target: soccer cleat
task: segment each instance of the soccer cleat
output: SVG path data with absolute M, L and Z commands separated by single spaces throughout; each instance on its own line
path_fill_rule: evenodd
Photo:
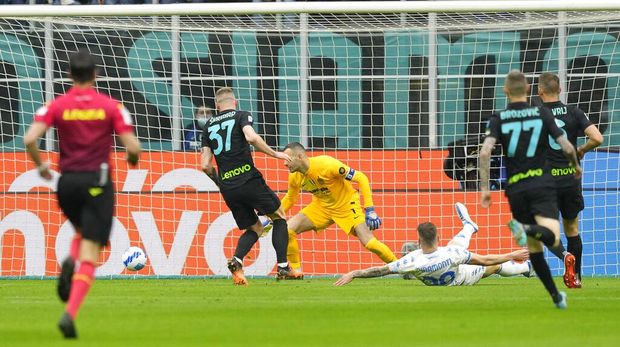
M 524 273 L 523 272 L 523 276 L 529 278 L 537 276 L 533 268 L 532 264 L 530 260 L 527 260 L 526 262 L 528 266 L 529 271 Z
M 234 257 L 228 261 L 227 266 L 232 275 L 234 285 L 238 285 L 247 286 L 248 282 L 245 276 L 242 267 L 242 263 L 238 262 Z
M 474 229 L 474 233 L 478 231 L 479 227 L 478 226 L 471 218 L 465 205 L 459 202 L 458 201 L 455 205 L 456 210 L 457 214 L 462 222 L 463 226 L 467 225 L 467 224 L 471 225 Z
M 564 257 L 564 262 L 565 268 L 563 278 L 564 284 L 569 288 L 581 288 L 581 284 L 577 277 L 575 273 L 575 262 L 576 262 L 575 258 L 572 254 L 567 252 Z
M 66 339 L 72 339 L 77 338 L 77 334 L 74 325 L 73 320 L 67 312 L 65 312 L 61 317 L 61 318 L 58 323 L 58 327 L 63 335 Z
M 285 267 L 278 267 L 276 278 L 276 280 L 302 280 L 304 277 L 303 273 L 292 268 L 289 265 Z
M 71 290 L 72 278 L 74 273 L 75 263 L 71 257 L 67 257 L 62 263 L 61 268 L 61 272 L 58 278 L 57 291 L 60 298 L 62 302 L 68 302 L 69 296 Z
M 559 292 L 559 294 L 557 300 L 554 298 L 554 303 L 557 309 L 565 309 L 568 307 L 567 302 L 567 296 L 565 292 Z
M 519 246 L 523 247 L 526 245 L 527 241 L 527 235 L 525 232 L 523 225 L 519 222 L 513 219 L 508 224 L 509 227 L 512 233 L 515 240 Z

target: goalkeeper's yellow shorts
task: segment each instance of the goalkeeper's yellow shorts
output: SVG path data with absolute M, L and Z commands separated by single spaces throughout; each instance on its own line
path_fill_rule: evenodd
M 305 215 L 312 223 L 316 232 L 321 232 L 335 222 L 347 235 L 351 234 L 356 226 L 365 222 L 365 215 L 361 206 L 359 196 L 356 192 L 351 198 L 349 203 L 339 208 L 328 208 L 323 206 L 319 200 L 314 200 L 307 206 L 301 210 L 301 213 Z

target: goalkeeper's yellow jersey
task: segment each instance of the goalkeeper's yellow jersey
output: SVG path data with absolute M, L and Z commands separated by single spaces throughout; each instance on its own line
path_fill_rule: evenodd
M 282 207 L 286 212 L 296 202 L 300 189 L 302 189 L 313 194 L 313 201 L 318 201 L 324 207 L 329 209 L 348 208 L 352 197 L 357 192 L 352 186 L 351 181 L 358 182 L 360 190 L 362 194 L 365 207 L 373 206 L 371 191 L 368 179 L 362 172 L 356 171 L 335 158 L 324 155 L 309 158 L 309 169 L 305 174 L 298 172 L 289 174 L 288 185 L 288 191 L 286 195 L 282 200 Z

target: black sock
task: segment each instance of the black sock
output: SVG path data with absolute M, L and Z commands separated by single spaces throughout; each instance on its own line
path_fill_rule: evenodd
M 564 260 L 564 255 L 566 251 L 560 239 L 559 245 L 556 247 L 548 247 L 549 251 L 552 253 L 561 260 Z
M 248 229 L 241 236 L 238 241 L 234 256 L 241 260 L 245 257 L 252 247 L 257 241 L 258 237 L 257 233 L 253 231 Z
M 528 236 L 533 238 L 542 242 L 549 248 L 553 247 L 555 240 L 555 236 L 551 230 L 543 226 L 534 224 L 530 225 L 524 225 L 525 232 Z
M 287 257 L 288 237 L 288 229 L 286 220 L 282 219 L 276 219 L 272 221 L 273 227 L 272 244 L 276 252 L 277 260 L 278 263 L 283 263 L 287 262 Z
M 537 275 L 555 302 L 559 299 L 559 294 L 552 277 L 547 262 L 545 261 L 543 253 L 539 252 L 540 253 L 530 253 L 530 260 L 535 271 Z
M 579 279 L 581 279 L 581 271 L 582 249 L 582 241 L 580 235 L 572 237 L 567 237 L 567 247 L 569 252 L 574 255 L 576 260 L 575 265 L 575 270 L 578 275 Z

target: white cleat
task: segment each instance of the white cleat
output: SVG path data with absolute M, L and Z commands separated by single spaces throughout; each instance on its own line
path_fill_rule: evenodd
M 458 216 L 462 222 L 463 226 L 470 224 L 474 229 L 474 232 L 477 232 L 479 228 L 478 226 L 471 218 L 466 207 L 462 203 L 458 202 L 455 205 L 456 211 Z

